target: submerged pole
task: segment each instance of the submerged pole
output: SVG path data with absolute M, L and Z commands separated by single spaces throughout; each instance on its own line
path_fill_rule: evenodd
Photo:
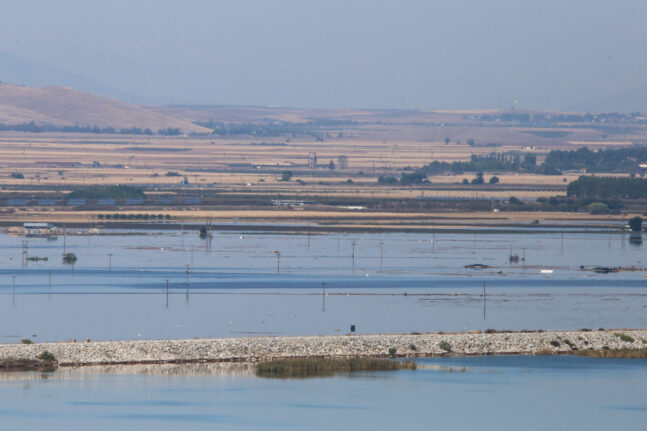
M 483 286 L 483 320 L 486 320 L 486 286 L 484 281 Z

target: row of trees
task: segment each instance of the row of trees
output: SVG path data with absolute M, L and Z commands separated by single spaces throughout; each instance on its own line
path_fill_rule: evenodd
M 82 126 L 78 125 L 70 126 L 57 126 L 49 124 L 36 124 L 34 121 L 22 124 L 0 124 L 0 131 L 11 131 L 35 133 L 55 132 L 74 133 L 110 134 L 154 135 L 153 131 L 149 128 L 144 129 L 135 127 L 129 128 L 121 128 L 117 129 L 113 127 L 107 127 L 101 128 L 97 126 Z M 166 134 L 167 129 L 157 131 L 160 134 Z M 177 131 L 179 135 L 179 129 L 172 129 Z
M 487 156 L 472 155 L 469 162 L 444 162 L 434 161 L 422 167 L 421 170 L 428 174 L 441 174 L 445 173 L 460 174 L 467 172 L 523 172 L 550 175 L 560 175 L 563 171 L 574 170 L 584 170 L 590 173 L 599 173 L 603 172 L 616 173 L 634 173 L 640 171 L 639 164 L 647 162 L 647 146 L 634 146 L 623 148 L 592 151 L 585 147 L 571 151 L 554 150 L 548 153 L 543 164 L 538 165 L 536 156 L 532 154 L 527 154 L 522 158 L 519 154 L 511 157 L 493 153 Z
M 639 178 L 617 177 L 608 177 L 580 176 L 577 180 L 570 183 L 567 188 L 567 195 L 571 197 L 602 198 L 625 198 L 634 199 L 647 197 L 647 179 Z
M 510 158 L 500 154 L 493 154 L 486 156 L 472 155 L 469 162 L 444 162 L 434 161 L 422 167 L 420 170 L 427 174 L 441 174 L 445 173 L 460 174 L 467 172 L 516 172 L 520 171 L 533 172 L 537 171 L 537 163 L 536 156 L 532 154 L 527 154 L 522 159 L 520 155 L 515 155 Z
M 118 199 L 141 198 L 145 198 L 146 196 L 144 192 L 140 189 L 135 187 L 124 185 L 111 185 L 109 186 L 93 186 L 85 187 L 75 190 L 68 194 L 67 198 L 79 198 L 92 199 L 111 198 Z
M 640 163 L 647 162 L 647 146 L 633 146 L 623 148 L 592 151 L 585 147 L 572 151 L 565 151 L 555 150 L 550 152 L 546 158 L 544 164 L 558 171 L 583 169 L 590 173 L 609 172 L 614 172 L 631 173 L 637 170 Z

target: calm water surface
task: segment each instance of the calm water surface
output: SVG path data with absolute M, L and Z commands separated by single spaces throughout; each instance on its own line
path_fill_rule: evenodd
M 299 235 L 218 231 L 210 242 L 199 238 L 196 232 L 163 231 L 149 232 L 127 231 L 98 236 L 69 235 L 65 238 L 27 238 L 0 234 L 0 342 L 14 342 L 24 337 L 36 340 L 170 338 L 229 336 L 319 334 L 344 333 L 354 323 L 360 333 L 479 329 L 578 329 L 584 327 L 647 327 L 647 264 L 643 247 L 629 243 L 628 237 L 620 234 L 571 233 L 564 235 L 554 233 L 520 234 L 351 234 Z M 640 270 L 603 274 L 581 270 L 580 266 L 634 266 Z M 61 256 L 64 250 L 79 256 L 76 265 L 63 265 Z M 465 265 L 475 263 L 490 265 L 486 270 L 465 269 Z M 48 257 L 48 261 L 23 261 L 23 249 L 30 257 Z M 512 265 L 507 261 L 511 253 L 527 260 Z M 486 304 L 483 300 L 484 283 L 486 287 Z M 169 286 L 167 308 L 166 280 Z
M 393 429 L 511 430 L 636 429 L 647 420 L 647 368 L 641 360 L 607 360 L 572 357 L 483 357 L 479 358 L 438 358 L 418 361 L 422 368 L 412 371 L 362 373 L 331 378 L 299 380 L 271 380 L 258 378 L 247 372 L 218 373 L 194 372 L 189 366 L 185 373 L 169 373 L 162 366 L 150 374 L 133 375 L 130 368 L 69 370 L 65 369 L 46 375 L 37 373 L 0 375 L 0 429 L 13 430 L 49 429 L 140 430 L 211 429 L 233 430 L 254 429 L 268 430 Z

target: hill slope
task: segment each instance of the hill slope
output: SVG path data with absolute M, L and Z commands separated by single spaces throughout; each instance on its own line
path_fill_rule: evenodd
M 79 91 L 68 87 L 51 87 L 37 88 L 0 84 L 0 124 L 23 124 L 33 121 L 38 124 L 49 124 L 57 126 L 96 126 L 101 128 L 112 127 L 116 129 L 137 127 L 142 129 L 149 128 L 155 132 L 160 129 L 173 128 L 178 128 L 185 132 L 208 132 L 209 130 L 193 124 L 187 121 L 160 114 L 134 105 L 100 96 Z
M 138 96 L 126 93 L 117 89 L 82 75 L 53 67 L 40 62 L 0 51 L 0 82 L 22 86 L 23 85 L 31 87 L 60 86 L 70 87 L 83 91 L 133 103 L 142 103 L 145 101 Z

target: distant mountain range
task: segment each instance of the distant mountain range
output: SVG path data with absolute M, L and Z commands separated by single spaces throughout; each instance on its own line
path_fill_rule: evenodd
M 183 133 L 194 132 L 209 132 L 210 130 L 196 125 L 190 122 L 124 102 L 67 87 L 55 86 L 36 88 L 6 84 L 0 84 L 0 124 L 11 125 L 19 125 L 34 122 L 39 125 L 68 126 L 84 126 L 104 128 L 112 127 L 118 130 L 131 128 L 150 129 L 154 132 L 166 128 L 180 129 Z
M 571 110 L 581 112 L 635 112 L 647 113 L 647 86 L 640 87 L 607 96 L 594 98 L 587 102 L 571 106 Z
M 120 100 L 131 103 L 147 103 L 143 99 L 135 95 L 129 94 L 82 75 L 52 67 L 43 63 L 6 53 L 0 51 L 0 82 L 31 87 L 63 86 Z

